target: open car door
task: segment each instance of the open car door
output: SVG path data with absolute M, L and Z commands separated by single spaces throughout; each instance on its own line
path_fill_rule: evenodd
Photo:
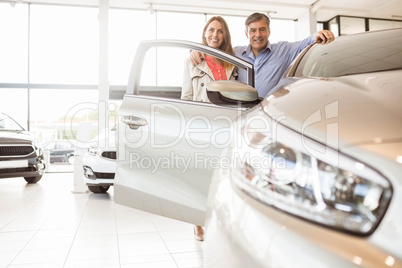
M 199 225 L 204 225 L 208 191 L 214 169 L 230 163 L 220 157 L 223 149 L 228 148 L 234 122 L 238 115 L 259 102 L 258 95 L 253 87 L 254 77 L 252 64 L 213 48 L 196 43 L 174 40 L 156 40 L 143 42 L 139 46 L 132 67 L 128 84 L 119 113 L 116 144 L 117 150 L 117 168 L 114 186 L 116 203 L 175 219 Z M 249 79 L 249 85 L 234 81 L 221 81 L 213 82 L 209 85 L 212 103 L 180 100 L 185 58 L 189 56 L 189 50 L 195 50 L 212 55 L 247 70 Z

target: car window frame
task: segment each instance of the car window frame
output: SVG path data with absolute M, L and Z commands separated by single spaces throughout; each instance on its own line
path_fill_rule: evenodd
M 247 84 L 254 87 L 254 68 L 253 64 L 249 62 L 227 53 L 221 50 L 210 47 L 206 45 L 190 41 L 169 39 L 163 40 L 147 40 L 140 42 L 136 52 L 135 57 L 133 61 L 126 89 L 126 94 L 131 95 L 141 95 L 140 84 L 143 63 L 144 63 L 145 56 L 150 49 L 156 47 L 170 47 L 185 48 L 189 49 L 189 53 L 193 50 L 208 54 L 230 63 L 244 69 L 246 69 L 247 73 Z M 166 86 L 161 88 L 167 88 Z

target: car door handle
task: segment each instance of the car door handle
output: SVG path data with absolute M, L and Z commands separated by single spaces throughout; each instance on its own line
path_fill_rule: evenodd
M 125 116 L 122 118 L 122 122 L 126 124 L 132 129 L 138 129 L 139 127 L 147 125 L 148 123 L 145 119 L 141 117 L 135 116 L 129 115 L 131 116 Z

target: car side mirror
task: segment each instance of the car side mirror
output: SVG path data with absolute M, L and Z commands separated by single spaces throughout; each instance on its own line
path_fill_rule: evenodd
M 249 85 L 238 81 L 232 80 L 220 80 L 218 81 L 213 81 L 207 84 L 207 94 L 210 101 L 211 102 L 217 105 L 221 105 L 225 103 L 235 103 L 246 104 L 257 103 L 261 101 L 261 99 L 259 99 L 257 90 Z

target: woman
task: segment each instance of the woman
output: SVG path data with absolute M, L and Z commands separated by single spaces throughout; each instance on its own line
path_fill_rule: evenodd
M 212 81 L 223 80 L 234 80 L 237 75 L 235 66 L 211 56 L 206 55 L 203 61 L 195 67 L 188 58 L 185 62 L 181 99 L 199 101 L 209 102 L 206 89 L 207 84 Z M 234 53 L 231 42 L 231 38 L 228 26 L 225 20 L 221 16 L 216 16 L 209 19 L 203 30 L 202 41 L 203 44 L 222 50 L 230 54 Z
M 235 66 L 211 56 L 205 55 L 204 60 L 195 67 L 188 58 L 185 63 L 181 98 L 187 100 L 209 102 L 206 89 L 207 84 L 212 81 L 225 80 L 234 80 L 237 75 Z M 202 41 L 203 44 L 222 50 L 230 54 L 234 54 L 233 48 L 231 42 L 231 38 L 228 26 L 225 20 L 221 16 L 216 16 L 209 19 L 203 30 Z M 194 225 L 194 234 L 196 239 L 200 241 L 204 241 L 204 231 L 202 226 Z

